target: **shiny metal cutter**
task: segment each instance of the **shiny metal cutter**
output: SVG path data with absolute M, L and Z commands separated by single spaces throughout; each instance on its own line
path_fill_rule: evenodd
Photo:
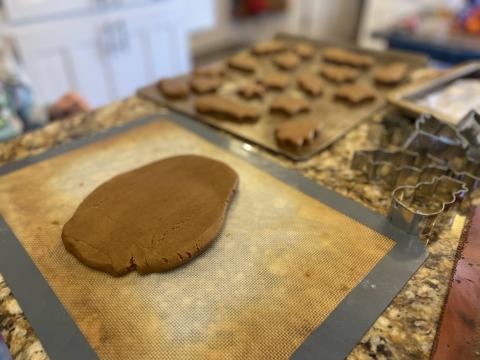
M 480 162 L 469 155 L 477 148 L 472 144 L 473 134 L 480 134 L 477 129 L 466 125 L 461 131 L 453 126 L 442 122 L 432 115 L 422 115 L 415 123 L 415 128 L 407 138 L 400 150 L 363 150 L 355 153 L 351 163 L 352 168 L 365 174 L 370 182 L 379 183 L 387 189 L 392 191 L 392 198 L 389 214 L 391 221 L 398 227 L 410 234 L 417 234 L 430 235 L 439 218 L 455 205 L 459 203 L 469 194 L 473 193 L 480 186 Z M 464 134 L 470 134 L 470 140 Z

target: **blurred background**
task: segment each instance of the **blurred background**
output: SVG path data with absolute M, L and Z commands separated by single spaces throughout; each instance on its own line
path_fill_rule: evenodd
M 74 92 L 94 108 L 133 94 L 137 88 L 163 77 L 169 77 L 189 71 L 195 63 L 201 63 L 256 41 L 270 38 L 277 32 L 288 32 L 320 39 L 357 43 L 362 46 L 380 49 L 391 47 L 427 52 L 439 66 L 445 66 L 479 56 L 480 13 L 478 1 L 452 0 L 189 0 L 0 0 L 0 57 L 4 58 L 0 73 L 13 73 L 31 88 L 36 105 L 55 104 L 65 93 Z

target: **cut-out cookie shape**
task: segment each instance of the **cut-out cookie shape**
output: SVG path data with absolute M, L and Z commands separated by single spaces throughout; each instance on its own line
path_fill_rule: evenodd
M 300 57 L 294 53 L 292 52 L 286 52 L 275 56 L 272 61 L 279 68 L 285 70 L 291 70 L 297 67 L 301 61 Z
M 286 121 L 277 126 L 275 133 L 277 141 L 280 145 L 289 145 L 297 147 L 302 147 L 314 140 L 320 133 L 322 126 L 320 122 L 312 117 L 287 121 Z
M 238 122 L 254 122 L 258 120 L 260 113 L 256 108 L 248 104 L 228 97 L 216 95 L 206 95 L 196 98 L 196 112 L 217 116 L 225 117 L 230 120 Z
M 337 83 L 341 83 L 350 82 L 356 80 L 360 75 L 359 71 L 350 67 L 344 66 L 329 65 L 323 64 L 320 70 L 320 74 L 324 77 L 329 80 Z
M 280 52 L 285 51 L 287 47 L 285 43 L 281 41 L 275 40 L 271 40 L 273 41 L 268 41 L 259 43 L 255 45 L 252 49 L 252 53 L 259 56 L 266 55 L 268 55 Z
M 356 67 L 368 67 L 374 64 L 374 59 L 372 56 L 364 55 L 343 49 L 339 48 L 325 48 L 322 52 L 322 56 L 325 61 Z
M 302 58 L 305 59 L 310 59 L 315 55 L 316 49 L 311 45 L 307 43 L 298 43 L 294 45 L 293 51 Z
M 253 73 L 258 70 L 259 65 L 256 59 L 253 57 L 249 55 L 245 54 L 239 54 L 232 57 L 228 60 L 228 65 L 232 68 L 245 72 L 249 73 Z
M 193 155 L 183 155 L 164 159 L 116 176 L 98 187 L 84 199 L 68 222 L 63 226 L 62 237 L 65 248 L 83 263 L 92 268 L 103 271 L 115 276 L 119 276 L 135 270 L 142 274 L 165 271 L 179 266 L 191 260 L 201 253 L 215 240 L 222 228 L 227 210 L 238 184 L 238 176 L 234 170 L 222 162 L 201 156 Z
M 223 66 L 219 65 L 215 64 L 217 65 L 208 65 L 202 66 L 195 68 L 193 72 L 194 76 L 205 77 L 213 77 L 215 78 L 224 76 L 225 72 L 225 70 Z
M 324 87 L 324 86 L 322 82 L 316 75 L 312 74 L 303 74 L 299 76 L 298 75 L 297 81 L 300 88 L 304 91 L 311 96 L 316 97 L 322 95 Z
M 408 71 L 408 67 L 406 63 L 396 62 L 398 63 L 393 63 L 379 67 L 374 70 L 373 75 L 374 80 L 381 84 L 390 85 L 395 85 L 399 83 L 405 79 L 407 75 Z
M 352 104 L 358 104 L 374 100 L 376 96 L 376 93 L 374 89 L 367 85 L 359 84 L 346 84 L 348 85 L 343 85 L 338 88 L 334 95 L 336 100 L 342 100 Z
M 192 90 L 198 94 L 202 94 L 214 92 L 222 85 L 223 81 L 221 78 L 217 77 L 194 77 L 191 81 L 191 86 Z
M 288 116 L 292 116 L 310 111 L 310 106 L 308 102 L 304 99 L 287 95 L 280 95 L 271 102 L 270 108 L 271 112 L 276 112 L 281 113 Z
M 263 96 L 265 92 L 265 87 L 262 85 L 258 83 L 254 82 L 250 82 L 250 83 L 245 84 L 239 88 L 238 93 L 243 97 L 247 99 L 255 99 L 253 98 L 261 99 Z
M 260 83 L 264 85 L 267 89 L 280 90 L 282 90 L 286 88 L 289 83 L 290 77 L 287 75 L 279 72 L 277 73 L 272 73 L 265 75 L 261 78 L 259 80 Z
M 189 95 L 190 91 L 188 84 L 184 79 L 178 78 L 170 78 L 168 79 L 163 79 L 158 82 L 158 87 L 162 93 L 165 97 L 174 98 L 184 98 Z

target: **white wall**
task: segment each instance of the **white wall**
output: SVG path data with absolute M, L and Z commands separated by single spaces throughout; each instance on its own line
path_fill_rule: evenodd
M 231 15 L 231 0 L 214 0 L 216 25 L 210 30 L 194 34 L 191 38 L 191 44 L 195 53 L 204 53 L 210 50 L 233 43 L 252 42 L 271 38 L 276 32 L 292 32 L 318 38 L 326 38 L 348 40 L 354 37 L 357 18 L 359 16 L 360 0 L 290 0 L 287 12 L 283 14 L 270 14 L 252 19 L 234 20 Z
M 366 0 L 362 17 L 358 39 L 359 44 L 363 46 L 380 49 L 385 48 L 385 44 L 382 40 L 371 38 L 371 32 L 384 29 L 410 14 L 414 14 L 426 8 L 443 7 L 447 7 L 454 10 L 460 8 L 463 4 L 465 0 Z

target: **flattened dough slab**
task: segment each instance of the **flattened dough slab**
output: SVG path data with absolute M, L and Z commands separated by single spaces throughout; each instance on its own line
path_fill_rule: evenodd
M 231 198 L 237 186 L 239 176 L 228 166 L 221 162 L 201 156 L 185 155 L 166 158 L 119 175 L 102 184 L 86 197 L 63 228 L 62 237 L 65 248 L 86 265 L 116 276 L 122 275 L 136 269 L 140 273 L 162 272 L 184 264 L 205 250 L 217 236 L 223 224 L 226 211 Z

